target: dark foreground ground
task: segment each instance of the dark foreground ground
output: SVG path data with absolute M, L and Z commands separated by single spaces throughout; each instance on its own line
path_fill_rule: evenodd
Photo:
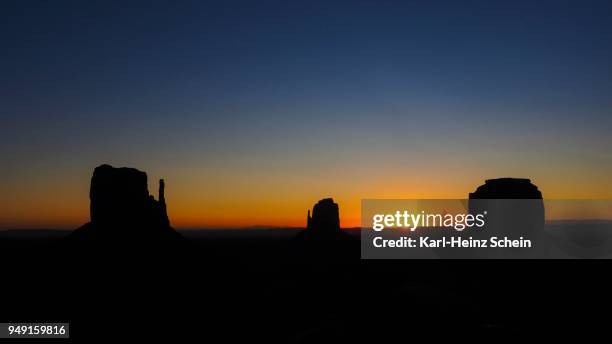
M 204 342 L 220 343 L 233 342 L 339 343 L 368 340 L 372 342 L 413 342 L 416 338 L 443 339 L 507 338 L 513 336 L 527 340 L 535 333 L 544 338 L 578 335 L 584 339 L 593 338 L 599 333 L 609 336 L 612 287 L 609 261 L 428 260 L 360 261 L 358 236 L 354 234 L 338 242 L 318 243 L 295 240 L 296 230 L 251 230 L 247 231 L 182 232 L 186 241 L 171 246 L 134 243 L 119 245 L 68 245 L 61 232 L 33 233 L 29 235 L 5 233 L 0 234 L 0 256 L 2 264 L 0 322 L 70 322 L 72 340 L 90 342 L 95 339 L 117 340 L 121 338 L 176 340 L 197 338 Z

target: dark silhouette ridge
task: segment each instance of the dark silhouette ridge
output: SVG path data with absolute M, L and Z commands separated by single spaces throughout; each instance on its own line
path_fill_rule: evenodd
M 485 184 L 478 187 L 475 192 L 469 194 L 469 209 L 472 214 L 487 212 L 485 226 L 489 233 L 495 231 L 506 234 L 519 233 L 529 233 L 539 230 L 544 226 L 545 218 L 545 213 L 542 195 L 537 186 L 531 183 L 531 179 L 515 178 L 486 179 Z
M 116 168 L 105 164 L 95 168 L 91 181 L 90 192 L 90 222 L 81 227 L 71 234 L 70 239 L 87 239 L 99 241 L 112 241 L 116 243 L 140 241 L 157 241 L 177 239 L 181 236 L 171 227 L 166 208 L 165 197 L 165 181 L 160 179 L 158 200 L 149 194 L 146 173 L 133 168 Z
M 310 214 L 310 210 L 308 211 L 306 231 L 307 230 L 314 233 L 332 233 L 340 231 L 339 211 L 337 203 L 334 203 L 333 198 L 326 198 L 317 202 L 313 207 L 312 216 Z
M 296 237 L 298 252 L 303 255 L 309 257 L 315 256 L 321 258 L 328 259 L 332 258 L 336 259 L 351 258 L 359 254 L 359 248 L 358 241 L 340 228 L 339 212 L 339 208 L 338 204 L 334 202 L 332 198 L 326 198 L 317 202 L 313 207 L 312 212 L 308 211 L 306 228 L 299 233 Z
M 469 199 L 542 199 L 542 194 L 534 184 L 532 184 L 530 179 L 518 178 L 507 178 L 490 179 L 486 180 L 484 184 L 478 187 L 476 191 L 469 194 Z

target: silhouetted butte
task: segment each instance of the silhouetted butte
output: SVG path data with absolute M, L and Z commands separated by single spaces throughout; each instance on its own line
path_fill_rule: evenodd
M 542 194 L 534 184 L 532 184 L 530 179 L 518 178 L 500 178 L 496 179 L 487 179 L 484 184 L 478 187 L 475 192 L 469 194 L 469 199 L 542 199 Z
M 160 179 L 158 200 L 149 194 L 146 173 L 133 168 L 115 168 L 106 164 L 95 168 L 91 181 L 90 192 L 90 222 L 73 232 L 70 238 L 77 239 L 88 239 L 99 241 L 120 243 L 124 242 L 173 240 L 182 237 L 171 226 L 167 215 L 165 199 L 165 181 Z
M 313 206 L 312 213 L 308 212 L 306 229 L 302 230 L 295 238 L 301 253 L 312 258 L 313 254 L 321 258 L 342 258 L 353 257 L 357 255 L 359 251 L 358 240 L 352 237 L 340 228 L 339 211 L 338 204 L 334 202 L 332 198 L 326 198 L 319 201 Z
M 319 201 L 313 206 L 312 217 L 309 209 L 308 213 L 306 230 L 314 233 L 323 235 L 332 233 L 336 233 L 340 231 L 339 211 L 338 206 L 333 200 L 332 198 L 327 198 Z
M 542 195 L 537 186 L 531 183 L 530 179 L 516 178 L 500 178 L 486 180 L 484 184 L 478 187 L 475 192 L 469 194 L 469 205 L 470 213 L 475 214 L 487 212 L 485 227 L 490 234 L 493 230 L 506 234 L 518 233 L 520 234 L 533 232 L 542 228 L 545 220 L 545 213 Z

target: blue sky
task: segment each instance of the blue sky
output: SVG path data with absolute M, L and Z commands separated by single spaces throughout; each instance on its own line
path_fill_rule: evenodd
M 424 2 L 364 1 L 257 1 L 86 1 L 9 1 L 1 3 L 0 110 L 0 150 L 4 163 L 0 176 L 15 200 L 13 215 L 4 216 L 3 223 L 25 223 L 26 214 L 18 210 L 43 206 L 34 200 L 40 192 L 54 193 L 53 178 L 70 190 L 57 212 L 81 213 L 81 188 L 69 189 L 68 183 L 86 183 L 92 168 L 101 163 L 128 165 L 193 182 L 227 176 L 226 183 L 248 187 L 273 174 L 269 187 L 289 192 L 307 180 L 328 178 L 315 192 L 299 191 L 307 204 L 326 189 L 353 203 L 360 197 L 388 194 L 390 186 L 363 187 L 365 181 L 385 170 L 384 178 L 402 180 L 404 171 L 419 161 L 421 166 L 452 166 L 454 176 L 448 190 L 470 189 L 477 180 L 510 174 L 538 179 L 557 195 L 576 196 L 561 184 L 608 177 L 612 168 L 610 131 L 612 127 L 612 2 L 606 1 L 430 1 Z M 211 199 L 238 197 L 227 191 L 205 186 Z M 286 197 L 284 193 L 267 196 L 239 195 L 255 202 L 273 202 L 266 197 Z M 175 195 L 181 204 L 199 201 L 186 196 L 189 186 Z M 348 184 L 338 165 L 354 172 L 354 184 Z M 590 186 L 586 195 L 601 196 L 601 187 Z M 397 192 L 409 193 L 412 188 L 401 184 Z

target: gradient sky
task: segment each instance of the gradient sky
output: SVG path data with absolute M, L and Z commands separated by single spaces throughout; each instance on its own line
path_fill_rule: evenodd
M 342 226 L 358 226 L 361 198 L 464 198 L 487 178 L 508 176 L 532 178 L 547 198 L 612 198 L 612 1 L 430 1 L 424 2 L 206 1 L 2 1 L 0 5 L 0 121 L 0 228 L 74 228 L 88 220 L 88 187 L 93 168 L 103 163 L 136 167 L 149 173 L 149 188 L 154 193 L 158 177 L 166 178 L 170 217 L 175 227 L 238 227 L 254 225 L 304 226 L 307 210 L 319 199 L 332 196 L 340 205 Z

